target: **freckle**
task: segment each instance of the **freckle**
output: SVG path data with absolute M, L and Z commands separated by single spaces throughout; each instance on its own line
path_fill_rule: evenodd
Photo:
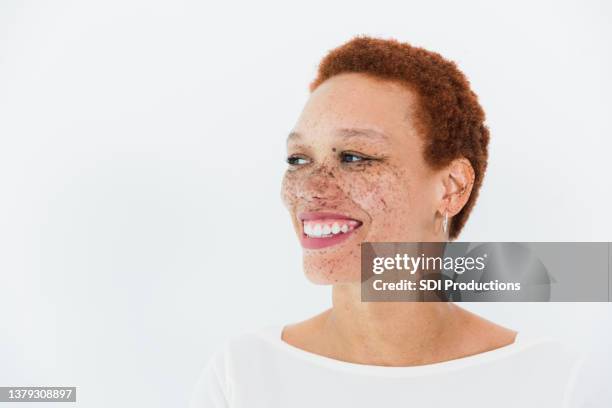
M 331 149 L 333 150 L 331 151 L 336 152 L 336 148 L 335 147 Z

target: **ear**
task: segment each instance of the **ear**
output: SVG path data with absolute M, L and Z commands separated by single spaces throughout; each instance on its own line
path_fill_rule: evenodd
M 460 212 L 467 202 L 471 194 L 475 178 L 475 173 L 470 161 L 463 157 L 454 160 L 446 167 L 441 171 L 443 191 L 438 210 L 443 216 L 447 211 L 450 218 Z

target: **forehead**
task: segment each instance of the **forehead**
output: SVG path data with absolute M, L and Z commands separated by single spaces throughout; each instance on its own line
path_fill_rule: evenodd
M 321 84 L 310 96 L 296 124 L 296 131 L 301 132 L 315 128 L 319 131 L 330 130 L 341 128 L 370 128 L 388 134 L 404 133 L 414 131 L 417 105 L 417 95 L 405 85 L 390 81 L 370 77 L 364 74 L 354 73 L 335 75 Z

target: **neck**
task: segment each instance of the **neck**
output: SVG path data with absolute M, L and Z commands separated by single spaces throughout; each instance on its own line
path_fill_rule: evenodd
M 431 363 L 444 358 L 440 353 L 440 349 L 449 349 L 448 345 L 452 343 L 453 330 L 457 329 L 457 308 L 453 303 L 437 302 L 361 302 L 360 284 L 334 285 L 332 293 L 333 306 L 326 314 L 324 330 L 336 346 L 335 354 L 341 356 L 343 360 L 375 365 L 414 365 Z

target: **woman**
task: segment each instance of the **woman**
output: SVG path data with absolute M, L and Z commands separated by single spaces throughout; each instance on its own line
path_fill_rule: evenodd
M 199 380 L 191 406 L 228 407 L 413 406 L 448 406 L 452 403 L 469 406 L 560 406 L 566 388 L 568 361 L 557 343 L 517 341 L 517 332 L 484 319 L 448 302 L 362 302 L 360 287 L 360 242 L 434 242 L 456 239 L 474 206 L 486 170 L 489 133 L 484 123 L 485 115 L 466 79 L 456 66 L 437 54 L 396 41 L 358 37 L 330 52 L 322 61 L 308 101 L 287 141 L 288 165 L 281 192 L 302 248 L 304 272 L 313 283 L 333 285 L 333 307 L 305 321 L 237 338 L 215 356 Z

